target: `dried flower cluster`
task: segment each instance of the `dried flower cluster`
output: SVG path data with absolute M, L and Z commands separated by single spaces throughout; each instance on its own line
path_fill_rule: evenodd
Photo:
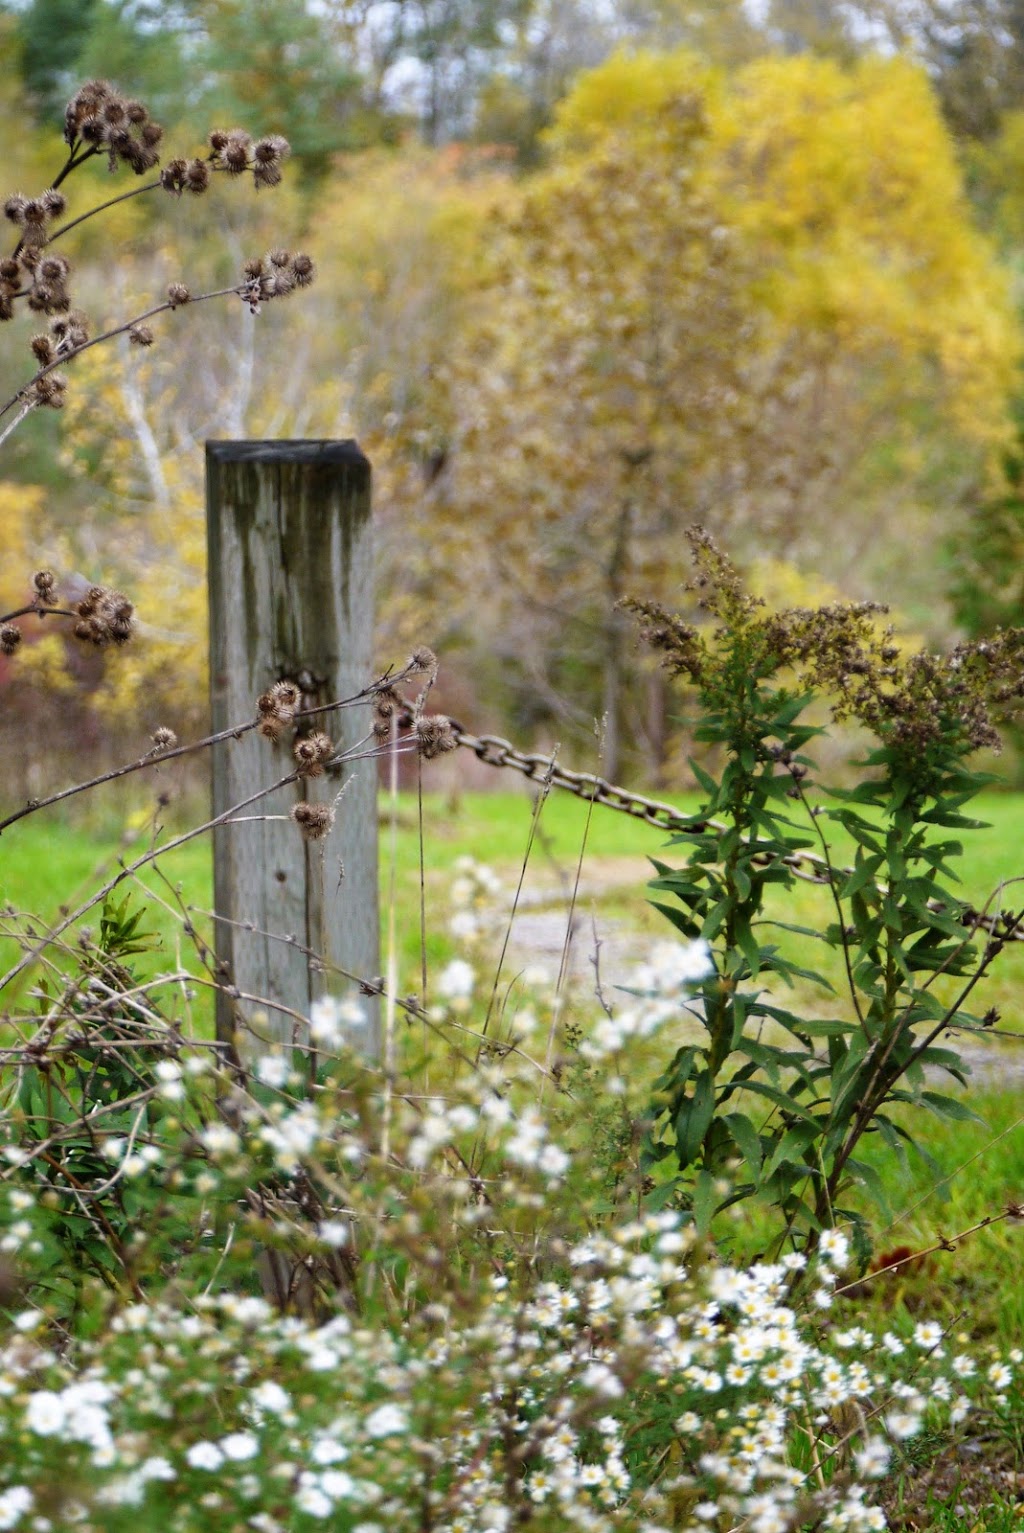
M 334 743 L 327 734 L 317 731 L 296 740 L 293 751 L 299 777 L 304 778 L 320 777 L 335 751 Z
M 258 313 L 262 303 L 276 297 L 286 296 L 297 288 L 309 286 L 315 279 L 314 264 L 309 256 L 300 252 L 294 254 L 284 249 L 276 249 L 265 256 L 250 259 L 245 262 L 239 292 L 253 314 Z
M 105 587 L 94 586 L 70 609 L 58 608 L 55 575 L 50 569 L 40 569 L 33 575 L 33 597 L 27 604 L 16 611 L 0 617 L 0 654 L 12 655 L 21 642 L 22 634 L 14 619 L 32 615 L 43 618 L 49 615 L 74 618 L 73 636 L 99 647 L 125 644 L 133 635 L 136 625 L 133 605 L 123 594 Z
M 302 800 L 291 809 L 291 817 L 301 830 L 305 840 L 314 841 L 322 839 L 328 835 L 335 822 L 335 811 L 332 805 Z
M 73 629 L 75 636 L 98 647 L 103 647 L 109 644 L 122 645 L 130 639 L 135 629 L 134 606 L 122 593 L 94 585 L 75 607 L 79 620 Z
M 69 102 L 65 112 L 65 139 L 73 154 L 84 145 L 94 153 L 107 152 L 110 170 L 114 171 L 121 162 L 140 176 L 158 164 L 157 149 L 163 137 L 163 129 L 151 120 L 147 109 L 141 102 L 125 98 L 107 82 L 95 80 L 81 87 Z
M 456 725 L 444 715 L 425 715 L 424 710 L 427 697 L 436 679 L 438 668 L 437 656 L 426 646 L 419 646 L 398 674 L 374 690 L 372 736 L 381 745 L 402 737 L 403 733 L 410 731 L 418 754 L 424 759 L 432 759 L 455 748 L 457 744 Z M 422 683 L 415 697 L 407 697 L 398 689 L 401 683 L 418 680 Z
M 817 609 L 795 608 L 768 614 L 762 602 L 747 593 L 735 568 L 701 527 L 688 532 L 698 577 L 685 588 L 696 595 L 698 608 L 717 622 L 713 630 L 693 624 L 653 603 L 629 601 L 624 604 L 641 618 L 643 638 L 662 653 L 667 669 L 699 686 L 711 706 L 735 687 L 737 658 L 751 686 L 784 670 L 794 670 L 801 684 L 831 696 L 835 720 L 856 720 L 926 774 L 936 754 L 963 754 L 1000 745 L 993 719 L 1019 708 L 1024 697 L 1024 630 L 1001 631 L 989 640 L 957 646 L 947 657 L 924 652 L 906 657 L 894 641 L 892 627 L 881 627 L 877 618 L 886 610 L 875 603 L 832 603 Z
M 211 160 L 216 167 L 236 176 L 251 170 L 257 188 L 275 186 L 280 183 L 283 165 L 290 152 L 288 141 L 279 135 L 264 136 L 254 141 L 243 129 L 215 130 L 210 135 Z
M 19 195 L 9 197 L 4 204 L 4 214 L 21 232 L 14 254 L 0 261 L 0 321 L 14 318 L 16 300 L 23 299 L 30 310 L 51 315 L 68 312 L 70 305 L 67 283 L 70 267 L 65 257 L 52 253 L 42 254 L 49 237 L 48 224 L 63 213 L 66 203 L 62 193 L 51 188 L 39 197 L 30 199 Z
M 65 318 L 51 322 L 50 332 L 35 336 L 30 344 L 40 372 L 4 408 L 1 415 L 20 401 L 25 409 L 41 406 L 59 408 L 65 403 L 66 380 L 52 369 L 91 342 L 84 314 L 71 312 L 70 261 L 47 247 L 65 230 L 51 226 L 66 213 L 67 201 L 59 186 L 73 170 L 90 158 L 106 153 L 111 171 L 124 164 L 140 175 L 157 167 L 162 131 L 142 103 L 124 97 L 105 81 L 90 81 L 68 103 L 64 122 L 69 154 L 52 187 L 34 198 L 19 194 L 7 197 L 3 213 L 19 232 L 13 254 L 0 261 L 0 320 L 13 319 L 19 299 L 32 311 Z M 205 193 L 215 171 L 234 177 L 249 171 L 257 188 L 278 185 L 290 150 L 287 141 L 277 134 L 253 139 L 244 129 L 211 132 L 207 156 L 171 159 L 156 179 L 138 189 L 144 193 L 160 187 L 175 195 Z M 306 254 L 277 250 L 265 258 L 249 262 L 237 290 L 255 314 L 263 301 L 311 284 L 315 275 L 312 261 Z M 145 348 L 153 344 L 154 333 L 143 317 L 100 336 L 101 340 L 125 330 L 132 345 Z M 185 284 L 177 281 L 168 287 L 165 307 L 172 310 L 194 300 Z
M 278 681 L 257 699 L 260 733 L 272 741 L 278 740 L 284 731 L 292 722 L 301 700 L 300 688 L 292 681 Z

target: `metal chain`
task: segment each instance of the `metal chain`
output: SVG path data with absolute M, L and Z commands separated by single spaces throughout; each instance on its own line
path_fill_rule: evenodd
M 576 772 L 560 765 L 554 755 L 522 752 L 507 740 L 493 735 L 475 736 L 456 726 L 455 733 L 458 744 L 470 750 L 488 766 L 511 769 L 546 787 L 558 787 L 588 801 L 621 812 L 671 834 L 699 835 L 709 831 L 722 832 L 727 828 L 719 821 L 684 816 L 672 805 L 614 785 L 594 774 Z M 958 922 L 969 930 L 983 930 L 996 942 L 1024 942 L 1024 912 L 1017 913 L 1007 910 L 991 913 L 966 905 L 958 912 Z M 809 851 L 799 851 L 781 859 L 797 878 L 823 886 L 852 875 L 849 867 L 830 868 L 825 859 Z M 930 900 L 927 907 L 936 914 L 949 913 L 941 901 Z M 765 867 L 776 860 L 768 853 L 756 855 L 754 861 Z M 883 896 L 886 887 L 877 886 Z

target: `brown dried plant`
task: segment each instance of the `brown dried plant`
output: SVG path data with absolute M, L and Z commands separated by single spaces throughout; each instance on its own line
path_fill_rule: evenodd
M 92 335 L 88 315 L 73 306 L 70 283 L 72 269 L 68 258 L 52 248 L 78 225 L 129 198 L 161 190 L 178 197 L 205 194 L 217 173 L 232 178 L 250 174 L 256 189 L 278 185 L 290 151 L 287 140 L 276 134 L 254 139 L 242 129 L 212 131 L 204 154 L 173 158 L 150 179 L 62 222 L 69 206 L 61 188 L 73 171 L 92 159 L 105 155 L 112 174 L 125 166 L 140 177 L 157 168 L 163 131 L 141 102 L 127 98 L 106 81 L 90 81 L 76 92 L 66 108 L 64 136 L 68 152 L 50 187 L 35 196 L 9 195 L 3 206 L 4 215 L 18 232 L 12 254 L 0 260 L 0 322 L 14 318 L 20 306 L 47 318 L 47 329 L 31 338 L 30 347 L 36 366 L 35 374 L 0 407 L 0 419 L 11 417 L 0 431 L 0 444 L 36 407 L 62 408 L 68 383 L 62 367 L 83 351 L 125 333 L 132 344 L 146 349 L 156 338 L 149 321 L 161 313 L 216 298 L 238 296 L 256 314 L 264 303 L 310 285 L 316 272 L 308 254 L 281 248 L 247 260 L 236 284 L 195 295 L 182 280 L 170 283 L 162 300 L 146 311 L 100 333 Z

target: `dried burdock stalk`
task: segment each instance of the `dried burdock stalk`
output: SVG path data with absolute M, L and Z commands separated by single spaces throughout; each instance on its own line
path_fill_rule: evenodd
M 310 284 L 315 274 L 309 255 L 280 250 L 249 264 L 239 281 L 227 288 L 193 296 L 184 282 L 171 283 L 163 302 L 91 338 L 83 315 L 71 313 L 70 262 L 51 246 L 81 222 L 130 197 L 160 189 L 176 196 L 205 194 L 216 172 L 232 177 L 250 174 L 256 189 L 278 185 L 290 150 L 287 140 L 277 134 L 255 138 L 240 128 L 211 132 L 206 154 L 172 158 L 154 178 L 115 196 L 56 227 L 67 211 L 67 200 L 59 187 L 75 169 L 91 158 L 105 156 L 111 173 L 125 166 L 139 177 L 157 168 L 163 131 L 143 103 L 126 97 L 106 81 L 94 80 L 82 86 L 66 106 L 64 134 L 68 155 L 50 187 L 34 198 L 18 193 L 6 198 L 2 212 L 18 233 L 12 255 L 0 261 L 0 321 L 13 318 L 19 305 L 52 318 L 50 333 L 35 336 L 29 344 L 39 371 L 0 408 L 0 418 L 15 411 L 13 418 L 0 432 L 0 444 L 30 411 L 41 406 L 61 408 L 68 384 L 53 368 L 87 348 L 125 333 L 134 346 L 149 347 L 156 338 L 147 322 L 157 314 L 213 298 L 239 296 L 255 314 L 264 302 Z M 68 317 L 59 328 L 56 318 Z

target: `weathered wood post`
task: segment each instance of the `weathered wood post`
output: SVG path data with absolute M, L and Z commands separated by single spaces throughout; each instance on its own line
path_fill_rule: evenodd
M 369 463 L 353 441 L 211 441 L 206 446 L 212 726 L 216 732 L 255 718 L 257 697 L 280 679 L 299 684 L 306 708 L 350 696 L 371 681 L 373 601 Z M 252 818 L 214 830 L 216 954 L 227 988 L 217 995 L 217 1037 L 252 1051 L 244 1026 L 262 1011 L 256 1031 L 282 1044 L 303 1040 L 301 1019 L 322 994 L 346 995 L 354 988 L 310 960 L 303 948 L 364 979 L 379 971 L 375 761 L 361 760 L 317 779 L 289 785 L 239 813 Z M 220 814 L 292 770 L 291 732 L 276 745 L 253 730 L 213 749 L 213 814 Z M 293 820 L 262 817 L 287 815 L 300 798 L 332 802 L 342 790 L 334 826 L 326 839 L 307 843 Z M 331 713 L 316 721 L 340 747 L 350 748 L 368 732 L 369 710 L 359 707 Z M 368 1023 L 351 1038 L 354 1047 L 379 1058 L 377 1008 L 367 1001 Z

